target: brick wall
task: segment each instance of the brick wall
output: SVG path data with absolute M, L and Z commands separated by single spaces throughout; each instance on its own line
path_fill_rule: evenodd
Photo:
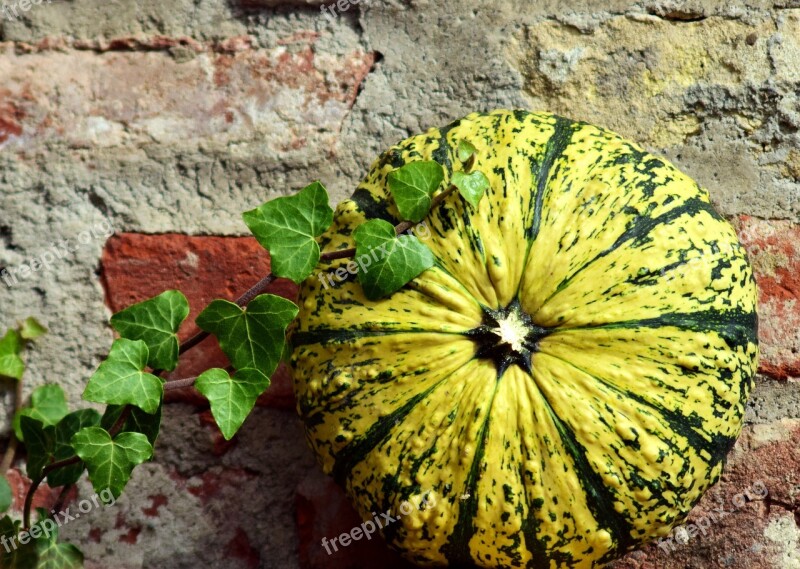
M 17 266 L 64 242 L 70 253 L 0 292 L 0 324 L 5 326 L 34 313 L 52 329 L 48 350 L 33 348 L 25 393 L 41 383 L 57 381 L 76 404 L 88 377 L 110 345 L 113 335 L 104 323 L 111 311 L 171 287 L 188 295 L 194 316 L 211 297 L 235 297 L 268 270 L 269 258 L 246 234 L 240 212 L 320 178 L 338 200 L 349 193 L 377 153 L 394 141 L 475 110 L 509 107 L 541 108 L 607 126 L 668 157 L 710 190 L 715 205 L 733 222 L 752 259 L 760 289 L 762 361 L 743 436 L 731 454 L 723 479 L 690 515 L 695 530 L 628 556 L 617 568 L 733 567 L 781 569 L 800 566 L 800 387 L 800 138 L 800 4 L 754 0 L 734 4 L 704 0 L 565 2 L 366 0 L 335 16 L 322 14 L 319 1 L 245 0 L 42 1 L 12 20 L 0 18 L 0 265 Z M 155 461 L 139 468 L 118 503 L 65 526 L 62 534 L 85 550 L 89 568 L 192 567 L 347 568 L 408 566 L 376 540 L 359 541 L 329 557 L 319 542 L 351 529 L 357 520 L 341 491 L 318 472 L 294 412 L 289 377 L 282 370 L 238 435 L 228 443 L 219 435 L 201 398 L 191 390 L 171 395 Z M 182 376 L 223 358 L 209 340 L 175 373 Z M 9 474 L 20 498 L 28 480 L 15 468 Z M 0 425 L 7 432 L 10 398 L 3 390 Z M 274 292 L 292 298 L 294 287 L 279 280 Z M 49 506 L 56 497 L 43 487 L 36 501 Z M 766 485 L 769 497 L 759 500 L 754 484 Z M 82 482 L 71 499 L 92 491 Z

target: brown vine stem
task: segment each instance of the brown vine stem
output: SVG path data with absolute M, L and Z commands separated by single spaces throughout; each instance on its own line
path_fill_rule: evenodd
M 15 457 L 18 444 L 18 441 L 13 430 L 12 430 L 8 445 L 0 463 L 0 474 L 4 476 L 7 471 L 11 466 Z M 15 389 L 13 417 L 18 413 L 22 406 L 23 392 L 22 393 L 23 386 L 22 381 L 20 378 L 16 384 Z
M 276 278 L 270 273 L 264 277 L 249 289 L 234 302 L 241 307 L 246 305 L 257 296 L 265 292 L 268 287 Z M 207 338 L 210 334 L 202 330 L 182 343 L 179 349 L 179 356 L 193 348 Z
M 168 391 L 190 387 L 194 384 L 197 379 L 197 375 L 193 377 L 190 377 L 174 380 L 169 381 L 164 384 L 164 390 Z
M 61 512 L 64 504 L 66 500 L 68 494 L 70 490 L 73 486 L 73 484 L 68 484 L 63 486 L 61 491 L 51 511 L 55 514 Z

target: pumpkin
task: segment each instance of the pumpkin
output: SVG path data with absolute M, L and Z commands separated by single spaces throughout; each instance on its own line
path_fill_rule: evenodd
M 371 302 L 353 277 L 341 282 L 313 275 L 301 285 L 299 317 L 291 334 L 294 387 L 307 438 L 323 469 L 343 485 L 363 519 L 381 523 L 386 541 L 418 565 L 499 568 L 597 567 L 655 537 L 666 535 L 719 477 L 725 457 L 739 433 L 757 361 L 756 289 L 749 264 L 732 228 L 710 205 L 707 192 L 670 164 L 607 130 L 550 114 L 506 110 L 473 115 L 398 143 L 378 158 L 351 198 L 338 204 L 333 225 L 320 239 L 325 252 L 353 247 L 352 231 L 367 219 L 401 222 L 387 186 L 387 174 L 411 161 L 434 160 L 445 167 L 445 187 L 458 163 L 456 149 L 463 139 L 476 147 L 474 168 L 489 177 L 490 189 L 475 209 L 457 194 L 450 195 L 418 226 L 418 237 L 431 248 L 437 263 L 392 296 Z M 323 263 L 322 272 L 346 266 L 347 259 Z

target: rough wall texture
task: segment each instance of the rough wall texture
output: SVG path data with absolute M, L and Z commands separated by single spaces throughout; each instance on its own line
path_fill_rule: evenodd
M 761 292 L 762 374 L 750 405 L 745 432 L 731 456 L 725 476 L 691 516 L 700 528 L 628 556 L 617 568 L 800 568 L 800 353 L 800 100 L 800 4 L 794 0 L 592 2 L 588 0 L 496 1 L 360 0 L 335 14 L 316 0 L 45 0 L 0 20 L 0 265 L 15 269 L 57 247 L 63 254 L 53 264 L 0 283 L 0 325 L 5 326 L 34 313 L 52 329 L 47 350 L 33 349 L 25 391 L 50 380 L 63 384 L 74 403 L 113 338 L 104 322 L 112 309 L 183 282 L 196 310 L 208 297 L 246 289 L 269 261 L 243 235 L 239 212 L 320 178 L 339 200 L 349 193 L 378 151 L 401 138 L 473 111 L 508 106 L 550 110 L 612 128 L 669 158 L 710 190 L 715 205 L 735 224 L 753 259 Z M 67 525 L 62 532 L 87 552 L 87 567 L 265 567 L 270 568 L 403 567 L 402 562 L 375 542 L 361 542 L 328 557 L 319 541 L 349 529 L 355 521 L 339 490 L 318 473 L 304 441 L 284 376 L 231 444 L 221 440 L 199 398 L 186 392 L 168 407 L 155 461 L 137 469 L 129 488 L 117 504 Z M 9 389 L 2 390 L 0 425 L 8 431 Z M 189 366 L 220 358 L 209 345 Z M 14 469 L 10 474 L 20 493 L 28 481 Z M 765 500 L 752 490 L 760 482 L 770 490 Z M 37 498 L 47 505 L 55 498 L 44 488 Z

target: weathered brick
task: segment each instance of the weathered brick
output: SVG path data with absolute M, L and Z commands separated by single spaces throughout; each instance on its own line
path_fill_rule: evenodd
M 38 45 L 0 44 L 0 77 L 4 77 L 0 95 L 0 146 L 27 152 L 48 144 L 59 144 L 74 148 L 128 148 L 151 143 L 182 145 L 195 143 L 220 144 L 265 140 L 275 152 L 290 152 L 304 147 L 309 137 L 331 148 L 361 84 L 374 62 L 373 54 L 355 50 L 341 57 L 317 52 L 314 47 L 315 35 L 293 35 L 289 44 L 257 49 L 247 37 L 229 38 L 219 42 L 201 43 L 188 37 L 134 36 L 72 42 L 47 40 Z
M 24 506 L 24 502 L 32 481 L 17 468 L 12 467 L 5 473 L 5 477 L 9 484 L 12 494 L 12 501 L 11 510 L 18 514 L 22 513 Z M 44 481 L 37 489 L 32 501 L 32 509 L 34 512 L 36 508 L 44 508 L 49 510 L 56 504 L 61 490 L 58 488 L 50 488 Z M 65 500 L 70 501 L 76 498 L 77 492 L 73 486 L 69 491 Z
M 800 225 L 790 221 L 757 219 L 749 216 L 742 216 L 734 221 L 740 238 L 748 252 L 754 271 L 759 290 L 759 336 L 761 353 L 760 371 L 779 380 L 800 375 Z
M 190 314 L 178 337 L 184 340 L 199 331 L 193 320 L 210 301 L 216 298 L 235 299 L 270 271 L 269 254 L 251 237 L 204 237 L 175 234 L 149 235 L 122 232 L 108 240 L 102 258 L 102 278 L 109 307 L 114 312 L 170 289 L 178 289 L 186 295 L 190 305 Z M 178 367 L 168 378 L 175 379 L 194 376 L 211 367 L 224 367 L 229 363 L 218 347 L 215 338 L 209 338 L 185 355 Z M 272 377 L 272 385 L 258 401 L 258 405 L 294 408 L 291 380 L 283 364 Z M 291 299 L 296 297 L 297 287 L 286 279 L 277 279 L 267 291 Z M 167 400 L 179 400 L 205 405 L 205 399 L 193 389 L 169 391 Z

